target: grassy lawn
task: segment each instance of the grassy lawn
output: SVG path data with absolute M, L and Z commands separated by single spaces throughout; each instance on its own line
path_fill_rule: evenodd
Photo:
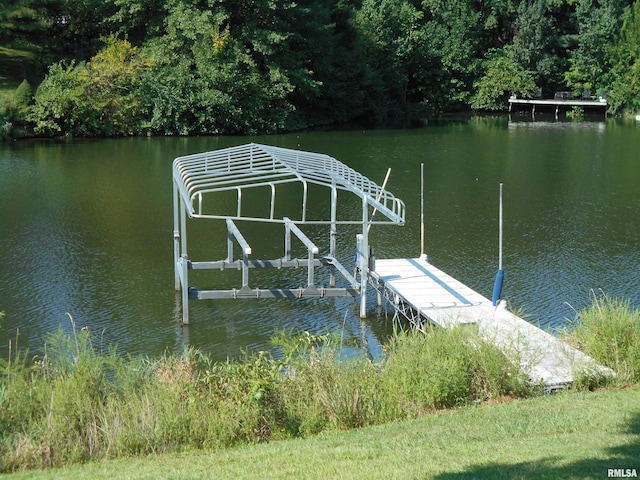
M 285 441 L 213 452 L 194 452 L 93 463 L 56 470 L 20 472 L 2 477 L 8 479 L 86 478 L 90 479 L 135 478 L 193 479 L 294 478 L 386 479 L 393 478 L 437 479 L 588 478 L 607 478 L 608 469 L 635 469 L 640 473 L 640 386 L 622 390 L 603 390 L 592 393 L 568 392 L 532 399 L 451 410 L 413 421 L 322 435 L 305 440 Z
M 0 98 L 3 98 L 14 91 L 24 79 L 24 72 L 34 59 L 34 54 L 31 52 L 20 50 L 11 49 L 0 46 Z

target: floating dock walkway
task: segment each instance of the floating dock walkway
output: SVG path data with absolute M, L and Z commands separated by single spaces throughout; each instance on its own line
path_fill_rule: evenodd
M 371 281 L 382 297 L 394 305 L 398 312 L 417 328 L 422 330 L 427 323 L 446 328 L 458 325 L 466 326 L 475 325 L 481 338 L 497 346 L 509 357 L 520 362 L 521 369 L 528 374 L 531 381 L 544 384 L 547 389 L 552 390 L 565 387 L 573 382 L 576 372 L 604 375 L 613 375 L 612 371 L 598 364 L 594 360 L 550 334 L 508 311 L 503 305 L 493 306 L 493 302 L 429 263 L 425 258 L 398 259 L 376 260 L 374 270 L 370 272 Z
M 423 330 L 428 323 L 446 328 L 461 325 L 477 328 L 481 337 L 499 348 L 528 374 L 532 382 L 541 383 L 551 390 L 563 387 L 573 382 L 576 372 L 614 374 L 582 353 L 499 306 L 429 263 L 424 255 L 419 258 L 376 260 L 367 240 L 371 225 L 388 224 L 403 225 L 405 221 L 405 204 L 386 190 L 335 159 L 326 155 L 256 144 L 241 146 L 176 158 L 173 167 L 174 195 L 174 253 L 175 287 L 181 294 L 183 324 L 189 323 L 189 300 L 206 299 L 309 298 L 347 296 L 360 297 L 360 317 L 366 317 L 367 286 L 377 290 L 379 304 L 385 299 L 416 328 Z M 210 261 L 192 261 L 187 252 L 187 219 L 202 219 L 226 223 L 227 258 Z M 242 224 L 247 221 L 280 224 L 284 230 L 284 256 L 276 259 L 250 259 L 254 250 L 242 235 Z M 308 273 L 306 285 L 262 288 L 250 284 L 249 273 L 254 268 L 306 268 Z M 189 285 L 190 270 L 222 271 L 227 269 L 240 271 L 241 284 L 238 289 L 204 290 Z M 362 233 L 356 235 L 356 275 L 337 259 L 337 227 L 341 225 L 360 225 Z M 308 207 L 312 200 L 310 187 L 323 189 L 328 193 L 330 212 L 328 219 L 312 217 Z M 317 243 L 299 228 L 306 225 L 325 225 L 329 236 L 329 251 L 321 255 Z M 362 207 L 338 209 L 338 192 L 342 196 L 355 196 Z M 278 189 L 286 189 L 300 202 L 291 208 L 291 199 L 285 204 L 276 201 Z M 318 269 L 329 269 L 329 287 L 319 287 L 316 274 Z M 262 195 L 265 201 L 248 203 L 242 201 L 248 192 Z M 307 253 L 301 258 L 293 258 L 292 240 Z M 234 247 L 240 246 L 241 258 L 234 257 Z

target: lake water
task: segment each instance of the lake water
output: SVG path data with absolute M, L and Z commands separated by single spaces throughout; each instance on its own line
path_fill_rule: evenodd
M 424 162 L 426 251 L 432 263 L 490 298 L 498 260 L 498 185 L 504 182 L 504 297 L 536 323 L 554 331 L 575 317 L 575 310 L 587 306 L 594 291 L 625 298 L 640 308 L 640 124 L 605 121 L 510 121 L 505 117 L 470 117 L 419 129 L 330 131 L 255 137 L 137 138 L 98 140 L 27 141 L 0 144 L 0 310 L 6 313 L 0 325 L 0 357 L 7 357 L 10 340 L 32 351 L 41 351 L 47 334 L 60 327 L 71 330 L 70 314 L 79 328 L 87 326 L 104 345 L 117 344 L 120 351 L 153 355 L 181 350 L 185 344 L 196 346 L 218 359 L 237 356 L 241 348 L 269 349 L 269 338 L 278 330 L 322 332 L 339 331 L 356 338 L 375 356 L 392 330 L 390 307 L 378 311 L 372 294 L 367 320 L 359 319 L 359 301 L 351 299 L 190 301 L 191 323 L 187 328 L 178 324 L 180 311 L 173 285 L 172 248 L 173 225 L 171 163 L 176 156 L 256 142 L 329 154 L 381 185 L 388 167 L 393 168 L 387 188 L 407 204 L 407 225 L 373 227 L 369 238 L 379 258 L 412 257 L 420 255 L 420 165 Z M 224 259 L 225 244 L 203 240 L 194 248 L 212 260 Z M 282 240 L 273 241 L 273 252 L 282 252 Z M 226 288 L 240 286 L 239 274 Z M 263 239 L 271 247 L 271 236 Z

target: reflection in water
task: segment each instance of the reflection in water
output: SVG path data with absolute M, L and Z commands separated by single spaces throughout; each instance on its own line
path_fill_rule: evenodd
M 7 356 L 8 342 L 20 329 L 20 345 L 41 350 L 45 335 L 59 327 L 71 330 L 66 312 L 101 336 L 104 343 L 115 343 L 125 352 L 154 354 L 180 350 L 186 345 L 198 346 L 218 359 L 237 356 L 241 348 L 268 349 L 271 336 L 278 330 L 340 331 L 359 340 L 374 357 L 393 328 L 388 305 L 377 311 L 375 295 L 369 296 L 370 318 L 359 320 L 357 302 L 351 299 L 210 301 L 192 302 L 190 327 L 176 325 L 181 311 L 175 300 L 172 261 L 172 212 L 171 161 L 177 156 L 256 141 L 262 143 L 330 154 L 381 185 L 388 167 L 393 170 L 387 187 L 407 205 L 407 224 L 403 227 L 372 227 L 369 237 L 379 259 L 420 255 L 420 164 L 425 163 L 426 252 L 436 265 L 490 298 L 497 266 L 498 184 L 504 182 L 505 236 L 504 240 L 505 298 L 532 316 L 532 320 L 553 329 L 575 314 L 566 302 L 579 309 L 588 304 L 591 290 L 600 288 L 612 295 L 627 297 L 638 307 L 640 208 L 640 165 L 637 160 L 640 143 L 637 125 L 612 122 L 571 122 L 511 121 L 504 116 L 464 118 L 415 130 L 317 132 L 252 138 L 238 137 L 154 138 L 20 142 L 0 145 L 0 311 L 7 312 L 0 329 L 0 356 Z M 226 255 L 226 230 L 223 221 L 189 225 L 190 253 L 193 259 L 223 259 Z M 248 223 L 241 228 L 262 259 L 282 256 L 282 232 L 253 230 Z M 250 277 L 264 284 L 305 283 L 306 271 L 252 272 Z M 227 288 L 239 285 L 240 272 L 205 273 L 192 282 L 205 288 Z M 339 229 L 340 260 L 351 266 L 357 229 Z M 328 250 L 328 231 L 313 226 L 306 234 L 320 239 L 321 254 Z

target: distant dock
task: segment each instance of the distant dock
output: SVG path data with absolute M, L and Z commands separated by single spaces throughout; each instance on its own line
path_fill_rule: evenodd
M 559 111 L 564 110 L 568 110 L 574 107 L 579 107 L 584 109 L 601 110 L 606 118 L 607 114 L 608 102 L 604 99 L 600 100 L 586 99 L 572 99 L 564 98 L 544 99 L 530 99 L 508 98 L 510 114 L 514 108 L 522 108 L 522 106 L 531 107 L 531 114 L 535 117 L 536 108 L 553 108 L 555 111 L 555 117 L 558 119 Z

